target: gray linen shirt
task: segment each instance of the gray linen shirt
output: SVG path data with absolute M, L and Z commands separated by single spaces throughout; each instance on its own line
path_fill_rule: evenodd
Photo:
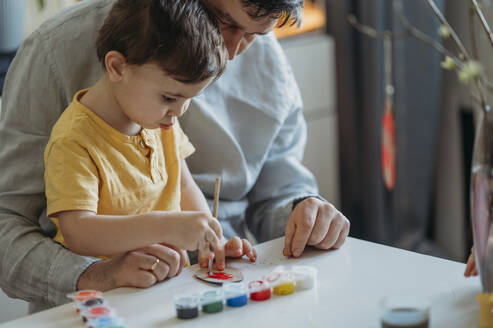
M 24 41 L 7 74 L 0 125 L 0 286 L 9 296 L 30 301 L 36 310 L 65 303 L 67 293 L 75 290 L 78 279 L 85 269 L 97 259 L 76 255 L 52 241 L 54 226 L 46 217 L 45 208 L 43 152 L 53 125 L 72 99 L 76 91 L 91 86 L 100 77 L 102 70 L 95 53 L 95 43 L 97 32 L 112 4 L 113 0 L 83 1 L 49 20 Z M 184 130 L 198 151 L 186 160 L 196 181 L 208 200 L 212 199 L 215 176 L 222 176 L 219 217 L 227 237 L 244 233 L 244 228 L 248 228 L 260 242 L 282 236 L 294 198 L 318 193 L 313 176 L 301 163 L 306 137 L 306 124 L 303 117 L 301 97 L 289 65 L 278 43 L 272 34 L 257 39 L 246 52 L 230 62 L 223 76 L 193 101 L 187 113 L 180 121 Z

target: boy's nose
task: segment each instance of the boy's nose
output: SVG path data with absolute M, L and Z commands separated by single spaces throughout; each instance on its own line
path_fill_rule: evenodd
M 167 114 L 173 116 L 179 117 L 181 116 L 185 113 L 187 109 L 189 104 L 189 100 L 184 101 L 179 103 L 177 103 L 177 105 L 169 110 Z

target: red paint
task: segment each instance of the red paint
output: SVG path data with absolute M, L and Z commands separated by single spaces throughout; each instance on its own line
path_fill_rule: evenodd
M 260 301 L 268 300 L 271 296 L 271 292 L 270 288 L 255 292 L 250 294 L 250 296 L 251 300 Z
M 90 313 L 94 315 L 108 315 L 112 312 L 111 311 L 108 307 L 97 307 L 90 309 Z
M 94 290 L 86 290 L 78 292 L 72 297 L 74 301 L 83 301 L 90 298 L 95 298 L 102 297 L 102 292 Z
M 259 280 L 260 281 L 253 281 L 249 283 L 249 287 L 252 291 L 250 295 L 251 300 L 260 301 L 268 300 L 271 296 L 271 289 L 263 281 Z
M 228 274 L 223 272 L 213 272 L 212 274 L 208 273 L 208 277 L 211 278 L 219 280 L 228 280 L 232 278 L 233 276 L 232 274 Z

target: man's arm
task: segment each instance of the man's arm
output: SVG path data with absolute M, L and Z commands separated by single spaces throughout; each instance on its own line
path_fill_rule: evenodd
M 300 256 L 306 245 L 314 246 L 323 249 L 337 248 L 341 246 L 349 233 L 349 221 L 331 204 L 320 198 L 314 177 L 301 163 L 303 156 L 306 139 L 306 124 L 302 112 L 302 105 L 300 93 L 291 70 L 285 69 L 284 74 L 278 74 L 286 79 L 282 90 L 276 90 L 278 94 L 283 95 L 290 105 L 289 113 L 283 122 L 269 150 L 268 157 L 263 166 L 256 183 L 249 195 L 250 206 L 247 210 L 246 219 L 249 228 L 259 240 L 264 241 L 286 234 L 284 254 L 288 256 Z
M 303 117 L 301 102 L 297 85 L 293 84 L 293 90 L 285 93 L 293 96 L 293 108 L 291 113 L 284 122 L 269 151 L 269 155 L 263 167 L 255 185 L 249 194 L 249 205 L 246 215 L 248 227 L 260 242 L 283 236 L 285 227 L 292 209 L 293 200 L 305 196 L 318 194 L 318 189 L 314 177 L 310 171 L 301 164 L 306 142 L 306 123 Z
M 55 65 L 49 55 L 47 36 L 35 33 L 22 45 L 8 72 L 4 89 L 0 125 L 0 230 L 0 286 L 10 296 L 41 304 L 52 306 L 66 302 L 65 294 L 75 290 L 79 277 L 96 259 L 78 256 L 52 241 L 47 232 L 51 227 L 44 213 L 46 202 L 44 194 L 43 169 L 43 153 L 51 128 L 66 104 L 59 78 L 55 72 Z

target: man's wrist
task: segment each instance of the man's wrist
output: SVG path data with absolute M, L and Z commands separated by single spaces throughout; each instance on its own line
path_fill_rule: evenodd
M 323 201 L 328 203 L 328 201 L 319 195 L 312 194 L 314 195 L 308 195 L 296 198 L 292 201 L 292 206 L 291 211 L 293 211 L 297 205 L 308 198 L 312 198 L 310 197 L 316 198 Z
M 107 260 L 101 260 L 93 263 L 81 274 L 77 283 L 77 290 L 94 289 L 102 291 L 107 291 L 116 288 L 116 283 L 115 279 L 109 272 Z

